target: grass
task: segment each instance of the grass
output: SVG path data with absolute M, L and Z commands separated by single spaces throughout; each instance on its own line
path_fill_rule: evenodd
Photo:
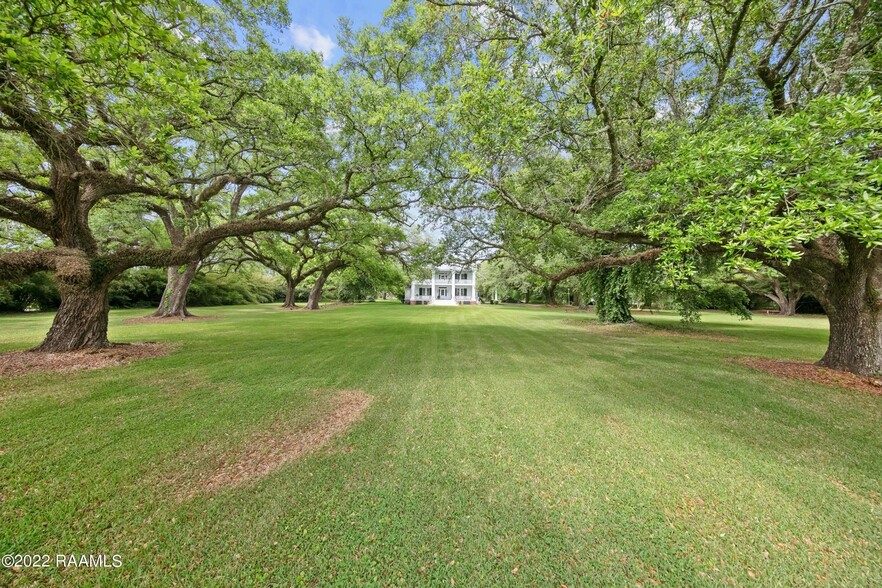
M 696 331 L 722 337 L 712 339 L 593 327 L 589 315 L 537 308 L 493 307 L 436 308 L 365 304 L 318 313 L 284 312 L 265 306 L 199 309 L 220 319 L 182 324 L 121 325 L 138 311 L 112 312 L 110 332 L 113 341 L 177 341 L 178 351 L 129 366 L 69 374 L 37 374 L 0 382 L 0 553 L 121 554 L 123 567 L 103 570 L 0 570 L 0 584 L 78 585 L 418 585 L 456 586 L 699 585 L 882 585 L 882 398 L 836 388 L 784 380 L 734 364 L 727 358 L 744 355 L 810 360 L 821 357 L 827 333 L 824 319 L 757 317 L 748 322 L 709 313 Z M 299 428 L 314 420 L 321 404 L 339 389 L 362 389 L 374 397 L 363 420 L 328 446 L 256 482 L 187 500 L 175 495 L 174 477 L 201 471 L 280 418 Z M 0 316 L 0 350 L 25 348 L 39 342 L 51 316 Z M 679 328 L 675 316 L 640 317 L 661 327 Z

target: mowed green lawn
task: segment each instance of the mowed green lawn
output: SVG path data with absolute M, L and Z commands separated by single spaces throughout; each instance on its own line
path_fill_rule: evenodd
M 145 311 L 112 312 L 110 334 L 114 341 L 169 341 L 179 345 L 169 356 L 96 371 L 22 377 L 0 381 L 0 553 L 121 554 L 119 570 L 0 570 L 0 584 L 217 585 L 583 586 L 588 585 L 882 585 L 882 397 L 773 377 L 732 363 L 729 358 L 746 355 L 813 360 L 824 352 L 826 320 L 761 317 L 747 322 L 709 313 L 696 331 L 734 338 L 722 341 L 626 329 L 597 329 L 585 313 L 497 306 L 433 308 L 376 303 L 312 313 L 279 311 L 269 306 L 196 309 L 220 319 L 161 325 L 121 325 L 121 321 Z M 362 389 L 374 398 L 361 421 L 330 444 L 256 482 L 188 498 L 176 487 L 278 422 L 305 428 L 340 389 Z M 51 316 L 0 316 L 0 350 L 25 348 L 40 341 Z M 639 318 L 677 328 L 675 315 Z

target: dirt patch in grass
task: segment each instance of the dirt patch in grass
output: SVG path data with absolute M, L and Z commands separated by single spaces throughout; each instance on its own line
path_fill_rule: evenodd
M 737 338 L 717 333 L 680 327 L 672 327 L 634 321 L 629 323 L 611 324 L 606 324 L 595 321 L 590 321 L 574 319 L 564 319 L 563 323 L 573 326 L 577 326 L 593 333 L 609 335 L 654 335 L 668 337 L 675 337 L 722 342 L 736 342 Z
M 830 369 L 806 362 L 775 360 L 751 357 L 734 358 L 735 363 L 780 377 L 852 389 L 876 395 L 882 395 L 882 378 L 862 376 Z
M 166 323 L 187 322 L 203 320 L 217 320 L 221 317 L 213 316 L 200 316 L 178 317 L 157 317 L 148 316 L 144 317 L 141 317 L 126 319 L 121 322 L 125 325 L 136 324 L 157 324 Z
M 618 334 L 637 333 L 645 329 L 644 325 L 637 322 L 613 324 L 608 324 L 593 320 L 567 319 L 561 320 L 566 325 L 579 327 L 585 330 L 602 334 Z
M 86 369 L 96 369 L 125 364 L 135 361 L 165 355 L 171 350 L 172 345 L 157 343 L 139 343 L 137 344 L 115 344 L 103 349 L 83 350 L 59 353 L 36 351 L 20 351 L 0 353 L 0 376 L 5 377 L 20 376 L 37 372 L 67 372 Z
M 301 305 L 291 308 L 292 307 L 283 307 L 285 306 L 275 307 L 279 310 L 296 312 L 301 311 L 315 312 L 319 311 L 330 310 L 336 308 L 351 306 L 354 304 L 350 303 L 342 303 L 339 302 L 335 303 L 321 304 L 319 309 L 315 310 L 310 310 L 307 308 L 305 302 Z
M 710 331 L 703 331 L 681 327 L 664 326 L 653 324 L 642 323 L 646 328 L 647 332 L 657 335 L 672 337 L 683 337 L 693 339 L 722 342 L 737 342 L 738 338 Z
M 289 462 L 297 459 L 325 445 L 335 436 L 346 430 L 359 420 L 373 398 L 360 390 L 345 390 L 336 394 L 332 400 L 330 410 L 317 420 L 306 427 L 298 430 L 285 430 L 283 426 L 275 426 L 270 430 L 257 435 L 248 440 L 243 447 L 220 462 L 213 471 L 208 472 L 199 479 L 195 490 L 213 492 L 228 487 L 237 486 L 266 476 Z M 187 496 L 195 495 L 195 491 L 188 491 Z

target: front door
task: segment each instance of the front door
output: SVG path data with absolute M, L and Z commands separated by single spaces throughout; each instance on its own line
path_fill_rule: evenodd
M 448 298 L 447 289 L 446 287 L 438 287 L 438 291 L 437 294 L 436 299 L 446 299 Z

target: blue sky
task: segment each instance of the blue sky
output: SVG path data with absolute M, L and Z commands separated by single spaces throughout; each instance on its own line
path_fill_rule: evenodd
M 365 24 L 375 24 L 379 22 L 390 0 L 289 0 L 288 4 L 292 19 L 292 23 L 287 30 L 278 32 L 274 35 L 278 38 L 279 45 L 286 48 L 291 46 L 304 50 L 314 50 L 322 53 L 327 63 L 332 63 L 341 57 L 340 49 L 336 47 L 339 17 L 347 17 L 358 27 Z

